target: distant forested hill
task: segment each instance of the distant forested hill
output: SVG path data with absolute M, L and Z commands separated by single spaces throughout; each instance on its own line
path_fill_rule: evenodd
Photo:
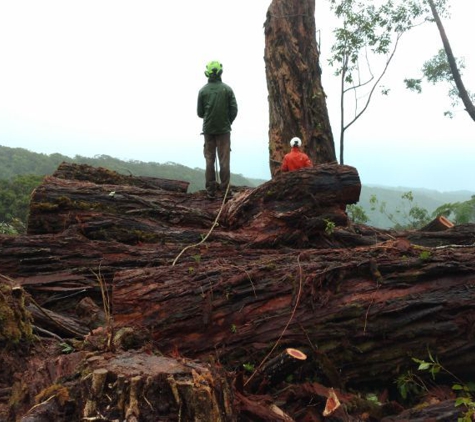
M 468 201 L 475 192 L 464 191 L 441 192 L 434 190 L 405 187 L 386 187 L 370 185 L 362 186 L 360 198 L 358 205 L 362 207 L 369 218 L 368 224 L 375 227 L 384 228 L 389 228 L 395 226 L 386 215 L 392 214 L 396 219 L 402 220 L 404 215 L 408 213 L 411 207 L 416 206 L 425 209 L 431 214 L 439 207 L 444 204 L 462 202 Z M 412 192 L 413 201 L 411 202 L 402 197 L 406 192 Z M 385 204 L 386 212 L 384 213 L 380 210 L 382 204 Z M 376 199 L 376 203 L 371 203 L 372 196 Z
M 134 161 L 124 161 L 105 155 L 96 156 L 92 158 L 84 157 L 77 155 L 73 158 L 56 153 L 51 155 L 36 153 L 20 148 L 12 148 L 0 146 L 0 180 L 10 180 L 16 176 L 28 174 L 42 176 L 52 174 L 61 162 L 65 161 L 80 164 L 86 164 L 97 167 L 103 167 L 124 174 L 132 174 L 138 176 L 145 176 L 181 180 L 189 182 L 189 193 L 204 189 L 204 169 L 196 168 L 192 169 L 176 163 L 161 163 Z M 264 181 L 262 180 L 251 179 L 238 174 L 231 174 L 231 185 L 255 187 Z
M 199 168 L 191 168 L 175 163 L 161 163 L 134 161 L 124 161 L 106 155 L 102 155 L 91 158 L 79 156 L 72 158 L 57 153 L 49 155 L 31 152 L 25 149 L 0 146 L 0 222 L 17 217 L 24 221 L 27 211 L 30 191 L 41 182 L 40 176 L 52 174 L 58 166 L 63 161 L 102 167 L 124 174 L 132 174 L 138 176 L 146 176 L 189 181 L 189 193 L 204 189 L 204 170 Z M 388 228 L 394 225 L 386 215 L 391 214 L 397 217 L 402 216 L 414 205 L 425 209 L 430 213 L 443 204 L 468 201 L 475 192 L 462 191 L 454 192 L 440 192 L 432 190 L 397 187 L 363 186 L 358 206 L 362 207 L 369 218 L 368 224 L 375 227 Z M 248 178 L 239 174 L 232 174 L 231 181 L 233 185 L 254 187 L 266 181 Z M 411 204 L 402 197 L 403 193 L 412 191 L 413 200 Z M 385 213 L 379 211 L 383 203 L 385 208 Z M 371 198 L 376 198 L 376 204 L 371 202 Z M 22 211 L 18 212 L 21 207 Z

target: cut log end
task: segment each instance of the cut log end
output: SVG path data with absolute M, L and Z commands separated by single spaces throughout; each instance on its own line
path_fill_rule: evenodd
M 330 388 L 329 391 L 329 395 L 327 399 L 325 408 L 323 412 L 323 416 L 328 416 L 335 412 L 340 406 L 341 404 L 338 398 L 333 389 L 334 388 Z
M 433 232 L 444 231 L 454 227 L 454 224 L 444 216 L 440 215 L 425 226 L 419 230 L 422 231 L 426 231 Z
M 292 348 L 288 348 L 287 347 L 286 352 L 289 356 L 299 360 L 305 360 L 307 359 L 307 355 L 299 350 L 297 349 Z

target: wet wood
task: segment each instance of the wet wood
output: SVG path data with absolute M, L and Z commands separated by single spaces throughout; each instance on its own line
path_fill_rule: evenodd
M 22 419 L 30 422 L 88 420 L 119 420 L 153 422 L 160 420 L 171 420 L 232 422 L 237 420 L 234 412 L 233 397 L 227 375 L 220 368 L 212 368 L 195 362 L 139 353 L 129 353 L 124 352 L 104 357 L 98 356 L 87 358 L 85 354 L 76 354 L 61 357 L 61 366 L 52 375 L 45 370 L 55 364 L 53 360 L 44 362 L 42 367 L 37 369 L 41 375 L 48 375 L 38 379 L 37 384 L 25 387 L 28 393 L 41 398 L 40 403 L 26 410 Z M 68 389 L 60 386 L 60 381 L 62 377 L 79 378 L 79 382 L 69 385 Z M 47 387 L 55 384 L 55 390 Z
M 247 193 L 241 194 L 226 204 L 223 220 L 226 227 L 233 230 L 244 228 L 253 232 L 258 232 L 259 236 L 273 236 L 273 241 L 290 243 L 290 237 L 294 238 L 294 244 L 304 242 L 312 244 L 312 237 L 317 237 L 324 233 L 330 223 L 334 226 L 347 226 L 348 220 L 345 210 L 347 205 L 358 202 L 361 189 L 361 183 L 356 169 L 349 166 L 340 166 L 336 164 L 324 164 L 308 169 L 303 169 L 296 172 L 281 173 L 272 180 Z M 295 240 L 300 236 L 300 241 Z
M 437 232 L 381 230 L 351 223 L 345 212 L 346 205 L 358 201 L 361 184 L 355 168 L 332 164 L 280 175 L 257 188 L 232 189 L 229 196 L 210 202 L 202 191 L 192 194 L 141 184 L 128 177 L 125 183 L 106 172 L 96 184 L 91 169 L 86 178 L 65 172 L 46 179 L 32 197 L 31 232 L 24 236 L 0 236 L 0 271 L 15 288 L 14 295 L 28 304 L 36 334 L 75 344 L 73 338 L 82 339 L 94 353 L 103 354 L 128 349 L 133 356 L 141 353 L 132 349 L 143 347 L 147 353 L 186 358 L 187 366 L 202 362 L 215 362 L 235 377 L 226 397 L 239 392 L 238 400 L 225 411 L 221 395 L 216 407 L 210 394 L 185 388 L 183 398 L 204 394 L 207 411 L 237 416 L 244 420 L 320 420 L 332 387 L 341 405 L 330 417 L 348 417 L 343 410 L 351 407 L 356 421 L 367 411 L 377 421 L 383 416 L 403 411 L 391 402 L 372 408 L 365 399 L 346 396 L 345 389 L 392 388 L 398 375 L 413 368 L 412 357 L 425 359 L 429 349 L 454 375 L 474 377 L 471 362 L 475 346 L 473 342 L 475 225 L 456 226 Z M 120 374 L 106 364 L 89 368 L 107 371 L 105 387 L 127 380 L 126 396 L 114 390 L 101 395 L 118 398 L 116 404 L 123 412 L 117 418 L 144 416 L 152 418 L 149 404 L 136 398 L 150 398 L 142 388 L 148 381 L 137 374 Z M 73 410 L 78 417 L 108 411 L 103 401 L 79 392 L 92 389 L 89 383 L 73 391 L 79 405 Z M 41 417 L 61 421 L 68 406 L 51 399 L 27 414 L 31 421 L 41 421 Z M 303 351 L 308 358 L 297 362 L 281 360 L 287 349 Z M 155 382 L 172 392 L 175 402 L 168 408 L 172 416 L 182 403 L 160 375 Z M 102 303 L 104 287 L 112 300 L 109 308 Z M 322 385 L 304 383 L 309 377 L 320 380 Z M 140 360 L 125 359 L 131 366 L 140 365 Z M 221 380 L 226 375 L 212 371 L 213 378 Z M 137 406 L 123 405 L 137 400 Z
M 190 183 L 183 181 L 152 177 L 128 175 L 121 174 L 102 167 L 95 167 L 85 164 L 79 164 L 62 162 L 52 176 L 56 178 L 89 182 L 102 185 L 110 185 L 133 186 L 145 189 L 156 189 L 174 192 L 179 192 L 186 193 Z
M 277 385 L 285 380 L 292 380 L 294 372 L 304 364 L 307 359 L 307 355 L 298 349 L 292 348 L 285 348 L 282 352 L 271 359 L 263 363 L 261 367 L 257 368 L 255 374 L 246 381 L 246 385 L 249 391 L 252 391 L 258 394 L 261 393 L 267 389 L 269 385 Z
M 61 337 L 75 337 L 82 338 L 87 335 L 90 331 L 89 327 L 76 318 L 62 314 L 59 314 L 53 311 L 40 307 L 35 304 L 27 305 L 27 309 L 30 313 L 33 319 L 35 325 L 57 334 Z
M 421 231 L 430 232 L 443 231 L 448 229 L 454 227 L 454 224 L 448 219 L 444 216 L 439 216 L 433 220 L 421 229 Z
M 82 180 L 79 176 L 67 180 L 63 178 L 70 173 L 60 173 L 61 177 L 47 177 L 41 186 L 36 189 L 32 196 L 28 226 L 28 235 L 67 233 L 99 241 L 115 241 L 133 245 L 147 243 L 174 244 L 189 244 L 194 241 L 198 242 L 207 231 L 219 223 L 213 234 L 214 239 L 236 244 L 246 244 L 252 247 L 276 246 L 280 244 L 292 246 L 319 246 L 327 242 L 321 235 L 336 227 L 348 226 L 348 218 L 345 212 L 346 206 L 357 202 L 361 191 L 361 184 L 356 168 L 334 164 L 323 164 L 314 168 L 282 174 L 255 189 L 249 188 L 233 189 L 228 198 L 209 201 L 203 192 L 192 194 L 137 187 L 132 178 L 127 178 L 126 184 L 114 185 Z M 115 178 L 113 172 L 108 172 L 105 181 Z M 122 176 L 117 176 L 117 182 L 122 182 Z
M 287 347 L 312 348 L 313 361 L 318 363 L 331 385 L 338 386 L 387 383 L 396 376 L 396 372 L 413 364 L 411 357 L 425 357 L 429 348 L 453 371 L 467 374 L 475 344 L 467 341 L 467 321 L 475 310 L 475 248 L 428 250 L 413 247 L 401 250 L 397 241 L 373 247 L 344 250 L 309 250 L 279 254 L 255 252 L 253 261 L 238 252 L 228 259 L 212 263 L 120 272 L 114 278 L 113 305 L 115 322 L 119 325 L 135 325 L 152 329 L 154 342 L 165 354 L 176 348 L 185 356 L 202 357 L 211 353 L 225 363 L 246 360 L 259 364 L 264 357 L 265 345 L 280 343 L 276 353 Z

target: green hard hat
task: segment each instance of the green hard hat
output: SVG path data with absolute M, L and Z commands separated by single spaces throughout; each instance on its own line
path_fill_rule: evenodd
M 212 75 L 214 73 L 218 76 L 222 75 L 223 69 L 223 68 L 222 64 L 218 61 L 210 61 L 206 66 L 205 75 L 208 77 Z

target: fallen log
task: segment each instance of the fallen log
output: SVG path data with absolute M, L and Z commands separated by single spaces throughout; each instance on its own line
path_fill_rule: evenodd
M 119 272 L 114 277 L 112 298 L 115 320 L 118 326 L 135 326 L 149 329 L 156 347 L 164 353 L 176 350 L 188 357 L 202 358 L 212 354 L 218 360 L 232 367 L 239 362 L 250 362 L 259 366 L 269 348 L 277 343 L 276 354 L 288 347 L 313 349 L 310 370 L 324 376 L 329 385 L 336 387 L 392 383 L 402 369 L 412 366 L 412 357 L 424 358 L 430 349 L 452 372 L 466 376 L 475 375 L 470 364 L 475 346 L 469 339 L 472 334 L 471 316 L 475 309 L 475 247 L 460 249 L 422 249 L 413 247 L 401 251 L 396 241 L 369 248 L 342 250 L 307 250 L 301 253 L 272 254 L 255 252 L 253 263 L 237 253 L 230 258 L 191 267 L 186 265 Z
M 215 235 L 234 242 L 246 243 L 253 247 L 274 246 L 281 244 L 301 247 L 310 245 L 317 246 L 322 244 L 322 233 L 331 231 L 337 226 L 345 226 L 349 223 L 345 211 L 346 205 L 358 202 L 361 186 L 358 174 L 353 167 L 327 164 L 297 172 L 283 173 L 257 188 L 233 188 L 225 207 L 218 213 L 223 204 L 219 201 L 208 201 L 203 192 L 190 194 L 162 189 L 150 182 L 145 183 L 141 178 L 126 177 L 103 169 L 98 171 L 83 165 L 79 167 L 63 163 L 55 175 L 45 178 L 42 184 L 32 194 L 28 224 L 28 235 L 60 233 L 69 230 L 93 240 L 117 241 L 130 244 L 147 243 L 189 243 L 200 236 L 199 232 L 213 227 L 218 214 L 220 226 Z
M 174 192 L 179 192 L 186 193 L 190 183 L 183 181 L 152 177 L 127 175 L 123 175 L 114 171 L 101 167 L 95 167 L 88 165 L 63 162 L 53 174 L 53 177 L 62 179 L 92 182 L 96 184 L 134 186 L 145 189 L 156 189 Z
M 90 328 L 82 323 L 77 319 L 64 315 L 59 314 L 50 310 L 42 308 L 36 304 L 27 306 L 27 309 L 30 313 L 33 319 L 35 325 L 52 332 L 62 337 L 75 337 L 82 338 L 90 332 Z
M 387 416 L 381 419 L 381 422 L 404 422 L 411 421 L 416 422 L 421 421 L 430 421 L 439 422 L 469 420 L 470 419 L 462 419 L 465 414 L 468 410 L 465 405 L 457 406 L 456 407 L 455 400 L 447 400 L 432 404 L 426 404 L 423 406 L 417 408 L 405 410 L 396 416 Z
M 62 232 L 72 226 L 78 226 L 83 234 L 91 238 L 101 239 L 101 230 L 108 233 L 102 233 L 102 238 L 120 240 L 124 230 L 135 243 L 147 240 L 147 231 L 155 228 L 175 226 L 209 227 L 214 219 L 214 215 L 205 209 L 193 207 L 193 201 L 197 202 L 198 194 L 194 195 L 176 192 L 169 192 L 157 189 L 147 189 L 130 185 L 120 185 L 98 184 L 92 182 L 60 179 L 51 176 L 45 178 L 43 182 L 33 193 L 31 199 L 27 233 L 30 235 Z
M 428 247 L 462 247 L 475 245 L 475 224 L 465 224 L 463 225 L 458 225 L 443 231 L 427 232 L 421 230 L 408 232 L 409 233 L 399 234 L 406 237 L 411 242 L 417 245 Z
M 229 229 L 236 230 L 240 228 L 244 228 L 249 231 L 253 231 L 262 237 L 272 238 L 274 243 L 301 244 L 312 244 L 313 237 L 318 237 L 330 227 L 345 226 L 349 223 L 345 211 L 346 205 L 358 202 L 361 189 L 361 185 L 358 174 L 353 167 L 334 164 L 323 164 L 313 168 L 279 174 L 272 180 L 252 190 L 238 196 L 227 203 L 223 215 L 222 222 Z
M 31 230 L 40 233 L 23 236 L 0 236 L 0 274 L 5 274 L 28 292 L 48 315 L 70 318 L 86 331 L 106 323 L 100 289 L 108 289 L 115 324 L 109 332 L 116 350 L 142 348 L 148 353 L 191 357 L 197 362 L 217 362 L 237 378 L 236 387 L 245 398 L 240 403 L 249 420 L 261 413 L 266 420 L 321 420 L 332 387 L 341 405 L 334 410 L 333 419 L 356 406 L 339 388 L 394 388 L 394 380 L 413 364 L 411 357 L 424 359 L 429 351 L 459 378 L 472 377 L 474 290 L 475 225 L 456 226 L 442 232 L 397 232 L 350 224 L 343 208 L 359 198 L 359 178 L 354 168 L 332 164 L 279 176 L 258 188 L 233 189 L 231 197 L 210 202 L 202 192 L 191 194 L 127 180 L 92 171 L 86 178 L 66 172 L 47 178 L 32 198 Z M 73 400 L 64 402 L 82 417 L 103 411 L 104 402 L 79 391 L 99 390 L 98 384 L 69 387 Z M 58 400 L 62 392 L 55 397 L 41 402 L 28 416 L 40 421 L 40 410 L 50 415 L 49 420 L 71 420 Z M 286 349 L 300 349 L 308 356 L 296 367 L 278 364 Z M 33 315 L 34 326 L 65 337 L 71 336 L 38 315 Z M 102 365 L 89 368 L 98 380 L 105 369 L 113 384 L 121 375 Z M 85 344 L 104 353 L 104 343 L 89 335 Z M 309 378 L 325 384 L 323 396 L 314 392 L 321 389 L 302 383 Z M 48 371 L 55 374 L 66 360 L 60 359 L 48 365 Z M 270 399 L 257 403 L 248 392 L 257 390 Z M 30 399 L 48 385 L 30 390 Z M 247 362 L 254 372 L 244 374 L 243 367 Z M 10 393 L 15 396 L 23 389 L 18 384 Z M 318 407 L 306 406 L 316 395 Z M 155 382 L 165 388 L 162 374 Z M 230 416 L 239 411 L 231 406 Z M 355 411 L 355 417 L 369 417 Z M 0 388 L 10 388 L 3 381 Z

